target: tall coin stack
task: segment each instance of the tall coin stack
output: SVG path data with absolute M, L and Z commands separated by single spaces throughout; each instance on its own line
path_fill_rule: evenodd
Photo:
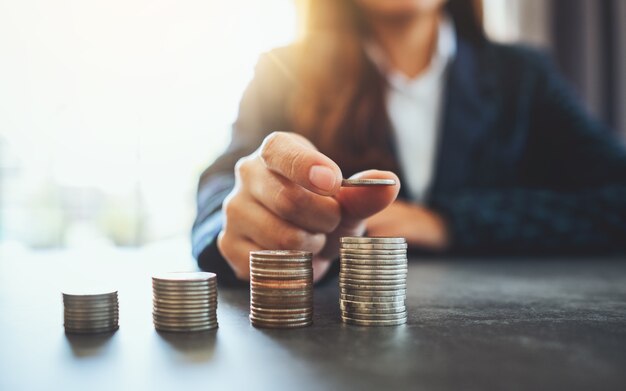
M 407 313 L 405 304 L 406 294 L 406 281 L 408 269 L 407 260 L 407 244 L 405 238 L 367 237 L 342 237 L 340 244 L 340 275 L 339 279 L 341 316 L 344 323 L 363 326 L 392 326 L 404 324 L 407 320 Z
M 171 272 L 152 277 L 153 295 L 153 320 L 155 328 L 160 331 L 177 332 L 191 332 L 211 330 L 217 328 L 218 324 L 216 311 L 217 307 L 217 279 L 215 273 L 201 272 Z
M 313 318 L 313 282 L 312 253 L 301 251 L 273 251 L 254 251 L 250 253 L 250 320 L 252 325 L 256 327 L 273 328 L 291 328 L 308 326 L 312 324 Z
M 64 323 L 65 331 L 69 333 L 100 333 L 113 332 L 119 328 L 119 307 L 117 291 L 109 291 L 105 292 L 95 292 L 91 293 L 63 292 L 62 294 L 64 306 Z

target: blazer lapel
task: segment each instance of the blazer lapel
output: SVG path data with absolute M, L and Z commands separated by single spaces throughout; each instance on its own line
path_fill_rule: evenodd
M 481 143 L 487 136 L 495 120 L 497 111 L 497 99 L 495 95 L 496 76 L 493 70 L 494 60 L 489 54 L 489 42 L 481 47 L 473 45 L 461 39 L 457 39 L 457 53 L 448 70 L 448 77 L 445 89 L 442 116 L 442 127 L 437 149 L 434 180 L 430 193 L 447 192 L 470 184 L 472 177 L 477 174 L 475 169 L 481 154 Z

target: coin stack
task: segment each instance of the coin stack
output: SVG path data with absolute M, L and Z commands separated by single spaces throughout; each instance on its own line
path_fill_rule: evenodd
M 364 326 L 391 326 L 404 324 L 407 320 L 407 313 L 405 304 L 406 294 L 406 281 L 408 269 L 407 262 L 407 244 L 405 238 L 371 237 L 342 237 L 340 245 L 340 306 L 343 323 Z
M 155 328 L 160 331 L 177 332 L 191 332 L 211 330 L 218 327 L 216 310 L 217 306 L 217 279 L 215 273 L 199 272 L 172 272 L 152 276 L 153 296 L 153 320 Z
M 273 251 L 254 251 L 250 253 L 250 321 L 253 326 L 267 328 L 291 328 L 308 326 L 312 324 L 313 319 L 313 282 L 312 253 L 301 251 Z
M 64 307 L 64 325 L 66 333 L 101 333 L 112 332 L 118 329 L 119 313 L 119 307 L 117 291 L 107 291 L 105 292 L 62 292 Z

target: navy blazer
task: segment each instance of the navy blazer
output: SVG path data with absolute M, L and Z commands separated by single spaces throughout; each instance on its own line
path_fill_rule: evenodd
M 456 57 L 448 69 L 444 101 L 443 121 L 437 154 L 434 177 L 426 204 L 444 217 L 451 237 L 450 254 L 501 255 L 612 253 L 626 251 L 626 149 L 616 135 L 588 114 L 545 55 L 529 48 L 488 43 L 475 45 L 458 38 Z M 202 269 L 219 273 L 222 282 L 235 281 L 234 274 L 219 253 L 215 242 L 222 225 L 221 204 L 234 185 L 234 165 L 238 159 L 254 151 L 266 135 L 275 130 L 290 131 L 286 108 L 293 81 L 283 67 L 290 67 L 293 48 L 281 48 L 261 58 L 254 77 L 242 99 L 230 146 L 201 176 L 198 192 L 198 214 L 192 231 L 193 253 Z

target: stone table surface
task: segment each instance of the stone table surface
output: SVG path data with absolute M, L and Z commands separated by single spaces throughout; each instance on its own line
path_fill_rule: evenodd
M 219 287 L 218 331 L 196 334 L 156 333 L 151 323 L 150 274 L 165 270 L 190 270 L 194 265 L 175 251 L 101 251 L 86 250 L 75 252 L 62 251 L 41 253 L 24 251 L 0 251 L 0 390 L 201 389 L 318 390 L 381 390 L 386 389 L 465 390 L 588 389 L 626 390 L 626 259 L 505 259 L 411 260 L 408 281 L 409 324 L 398 327 L 368 328 L 343 325 L 339 317 L 337 281 L 315 288 L 314 326 L 293 330 L 257 330 L 248 323 L 248 290 Z M 109 336 L 73 336 L 63 333 L 61 289 L 78 281 L 94 285 L 104 283 L 118 287 L 120 302 L 120 330 Z

